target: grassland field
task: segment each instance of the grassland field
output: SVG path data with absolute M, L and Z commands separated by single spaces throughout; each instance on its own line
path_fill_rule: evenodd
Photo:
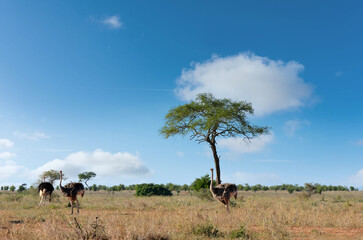
M 67 199 L 61 195 L 59 191 L 55 191 L 52 203 L 47 202 L 45 206 L 38 208 L 39 198 L 36 192 L 28 191 L 24 193 L 0 192 L 0 239 L 144 239 L 148 240 L 177 239 L 363 239 L 363 192 L 325 192 L 321 195 L 317 194 L 308 199 L 304 198 L 298 193 L 290 194 L 286 191 L 248 192 L 244 191 L 238 192 L 238 199 L 233 201 L 230 213 L 227 213 L 223 205 L 215 200 L 201 199 L 188 192 L 174 193 L 173 197 L 135 197 L 133 191 L 110 192 L 101 191 L 97 192 L 86 191 L 84 198 L 80 198 L 80 213 L 71 215 Z

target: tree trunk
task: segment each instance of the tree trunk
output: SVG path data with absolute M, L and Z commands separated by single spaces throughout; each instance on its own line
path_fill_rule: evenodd
M 212 150 L 215 163 L 216 175 L 216 181 L 217 185 L 220 184 L 221 184 L 220 171 L 219 157 L 218 156 L 216 147 L 215 143 L 209 142 Z

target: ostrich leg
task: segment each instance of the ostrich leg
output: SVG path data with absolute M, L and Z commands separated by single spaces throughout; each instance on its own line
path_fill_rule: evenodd
M 79 215 L 79 203 L 78 199 L 76 199 L 77 207 L 77 212 Z
M 71 214 L 73 214 L 73 200 L 70 201 L 71 207 Z
M 39 207 L 40 207 L 43 199 L 43 195 L 42 194 L 40 202 L 38 206 Z

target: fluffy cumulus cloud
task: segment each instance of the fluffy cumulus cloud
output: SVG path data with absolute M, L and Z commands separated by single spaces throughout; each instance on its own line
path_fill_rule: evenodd
M 310 124 L 310 122 L 306 120 L 289 120 L 291 121 L 287 121 L 284 126 L 284 131 L 287 136 L 292 137 L 294 136 L 296 131 L 304 126 L 309 126 Z
M 356 174 L 350 177 L 348 181 L 350 185 L 351 184 L 359 187 L 363 187 L 363 169 L 360 169 Z
M 11 160 L 4 160 L 6 161 L 0 160 L 0 180 L 4 180 L 14 176 L 16 174 L 25 169 L 24 168 L 24 167 L 19 165 L 15 162 Z
M 111 28 L 115 29 L 120 28 L 122 27 L 122 23 L 119 17 L 120 16 L 113 15 L 115 16 L 110 16 L 105 18 L 105 19 L 102 20 L 102 23 L 110 28 Z
M 14 144 L 13 142 L 7 139 L 0 139 L 0 149 L 9 148 L 13 146 Z
M 81 172 L 88 171 L 93 171 L 100 177 L 129 177 L 146 176 L 152 172 L 142 163 L 142 162 L 137 154 L 135 155 L 125 152 L 124 153 L 120 152 L 114 153 L 106 152 L 100 149 L 98 149 L 92 152 L 77 152 L 70 154 L 65 159 L 55 159 L 32 171 L 33 176 L 37 176 L 41 173 L 50 169 L 61 170 L 68 176 L 75 177 Z
M 0 180 L 5 180 L 15 175 L 20 173 L 21 177 L 22 176 L 24 175 L 22 174 L 25 170 L 25 168 L 24 167 L 19 165 L 14 161 L 11 159 L 16 157 L 16 155 L 15 153 L 7 152 L 0 152 Z
M 257 152 L 262 150 L 267 144 L 273 141 L 274 137 L 273 133 L 269 134 L 271 135 L 263 135 L 250 140 L 250 141 L 245 140 L 241 137 L 229 138 L 220 139 L 218 143 L 218 145 L 222 148 L 226 149 L 235 153 L 240 153 L 240 154 Z
M 235 183 L 239 184 L 243 184 L 247 183 L 250 185 L 260 184 L 265 185 L 272 185 L 281 184 L 281 180 L 278 175 L 277 175 L 273 173 L 251 173 L 239 172 L 239 171 L 234 174 L 233 179 Z
M 294 61 L 285 62 L 272 60 L 266 57 L 262 57 L 249 53 L 242 53 L 234 56 L 224 57 L 215 56 L 208 61 L 200 63 L 193 63 L 191 69 L 184 69 L 177 82 L 178 86 L 175 93 L 183 100 L 193 100 L 198 93 L 211 92 L 216 98 L 230 98 L 234 100 L 244 100 L 252 103 L 255 110 L 255 114 L 259 116 L 277 111 L 292 109 L 303 106 L 310 98 L 312 94 L 312 86 L 304 82 L 300 75 L 304 68 L 304 66 Z
M 17 131 L 13 133 L 14 136 L 21 139 L 24 139 L 36 141 L 42 139 L 48 139 L 51 137 L 44 133 L 36 131 L 33 133 L 29 133 L 19 132 Z

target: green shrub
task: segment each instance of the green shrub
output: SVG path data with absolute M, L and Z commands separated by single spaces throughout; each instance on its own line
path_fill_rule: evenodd
M 140 184 L 136 186 L 136 196 L 172 196 L 172 195 L 171 191 L 160 185 L 156 184 Z
M 295 189 L 294 186 L 289 186 L 287 189 L 287 190 L 291 195 L 293 193 Z
M 194 182 L 190 186 L 193 191 L 199 191 L 201 189 L 209 189 L 210 187 L 210 178 L 208 174 L 204 176 L 203 176 L 200 178 L 196 178 Z
M 23 184 L 19 186 L 17 191 L 20 192 L 22 192 L 26 190 L 26 185 L 28 184 L 23 183 L 25 184 Z
M 252 238 L 247 232 L 244 225 L 242 225 L 239 229 L 231 231 L 229 235 L 230 238 L 233 239 L 252 239 Z
M 209 189 L 208 189 L 203 188 L 198 191 L 194 191 L 192 194 L 192 196 L 194 196 L 202 200 L 204 200 L 213 201 L 214 199 L 212 194 Z
M 193 228 L 193 234 L 198 235 L 200 235 L 205 236 L 210 238 L 213 237 L 222 237 L 223 235 L 223 233 L 221 232 L 210 223 L 206 223 L 206 224 L 197 225 L 197 226 Z

